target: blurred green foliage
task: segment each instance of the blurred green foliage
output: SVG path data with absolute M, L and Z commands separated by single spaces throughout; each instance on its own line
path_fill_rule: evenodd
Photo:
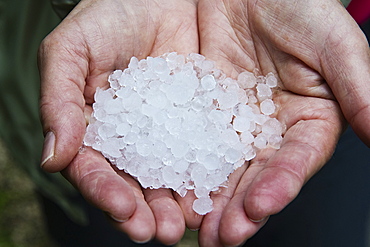
M 44 221 L 34 188 L 33 184 L 24 172 L 11 161 L 2 143 L 0 141 L 0 247 L 49 247 L 53 246 L 47 235 Z

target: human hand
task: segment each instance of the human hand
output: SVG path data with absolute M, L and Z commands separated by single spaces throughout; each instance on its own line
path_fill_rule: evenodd
M 63 175 L 79 190 L 86 199 L 116 219 L 114 223 L 119 229 L 127 233 L 136 242 L 146 242 L 154 237 L 166 244 L 173 244 L 181 238 L 185 228 L 183 215 L 170 190 L 142 190 L 136 181 L 122 171 L 116 171 L 101 154 L 89 148 L 80 149 L 85 131 L 86 125 L 85 115 L 90 115 L 95 87 L 108 88 L 107 76 L 115 70 L 125 68 L 133 55 L 140 59 L 149 56 L 157 56 L 170 51 L 186 54 L 193 52 L 198 53 L 198 43 L 196 1 L 188 0 L 162 1 L 164 0 L 148 1 L 101 0 L 83 0 L 43 42 L 39 52 L 39 62 L 41 78 L 41 94 L 40 109 L 44 131 L 46 135 L 42 160 L 42 168 L 49 172 L 62 171 Z
M 280 0 L 258 0 L 218 1 L 200 0 L 198 6 L 200 42 L 200 52 L 232 77 L 245 70 L 252 71 L 255 67 L 263 74 L 273 72 L 280 80 L 282 91 L 277 93 L 274 101 L 281 107 L 276 117 L 287 126 L 287 130 L 280 150 L 267 150 L 260 152 L 247 169 L 244 167 L 231 176 L 228 188 L 212 195 L 215 209 L 203 218 L 198 239 L 202 246 L 239 245 L 256 233 L 267 220 L 268 216 L 278 212 L 294 199 L 306 181 L 325 164 L 332 154 L 339 137 L 345 127 L 345 122 L 341 112 L 365 143 L 370 144 L 370 130 L 366 126 L 370 119 L 370 98 L 366 95 L 370 90 L 369 76 L 370 64 L 368 44 L 362 33 L 356 24 L 337 0 L 284 1 Z M 198 219 L 189 214 L 185 214 L 186 221 L 200 225 Z

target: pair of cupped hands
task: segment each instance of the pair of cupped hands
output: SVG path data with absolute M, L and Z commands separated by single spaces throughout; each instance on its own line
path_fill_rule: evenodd
M 52 33 L 46 37 L 40 47 L 39 62 L 41 77 L 41 101 L 40 106 L 45 139 L 42 161 L 42 168 L 49 172 L 61 172 L 81 193 L 87 200 L 111 216 L 112 223 L 136 242 L 145 242 L 155 238 L 166 244 L 173 244 L 180 240 L 186 227 L 199 230 L 199 242 L 201 246 L 239 245 L 256 233 L 267 222 L 268 216 L 279 212 L 296 197 L 304 183 L 323 166 L 331 156 L 338 140 L 348 122 L 365 143 L 370 144 L 370 70 L 369 47 L 364 35 L 338 0 L 153 0 L 149 1 L 107 0 L 82 0 Z M 232 77 L 245 70 L 252 71 L 256 68 L 263 74 L 273 72 L 277 77 L 282 89 L 274 98 L 280 108 L 276 117 L 288 127 L 280 150 L 266 150 L 259 153 L 256 158 L 233 173 L 229 179 L 228 187 L 212 194 L 215 209 L 205 216 L 196 215 L 191 208 L 195 195 L 191 191 L 183 198 L 168 189 L 151 190 L 142 188 L 131 176 L 115 169 L 100 153 L 88 148 L 80 152 L 86 125 L 85 116 L 90 114 L 96 87 L 107 88 L 107 76 L 116 69 L 124 69 L 133 55 L 141 59 L 150 56 L 158 56 L 174 50 L 180 54 L 199 53 L 216 62 L 216 66 Z

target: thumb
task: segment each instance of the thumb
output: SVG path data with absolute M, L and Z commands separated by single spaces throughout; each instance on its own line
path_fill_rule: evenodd
M 43 150 L 41 160 L 41 167 L 48 172 L 57 172 L 62 170 L 69 164 L 76 154 L 82 143 L 83 138 L 86 126 L 86 121 L 84 115 L 84 110 L 85 102 L 83 94 L 88 67 L 86 58 L 73 49 L 69 49 L 68 45 L 62 42 L 55 35 L 51 34 L 42 41 L 39 51 L 39 65 L 41 84 L 40 113 L 45 137 Z

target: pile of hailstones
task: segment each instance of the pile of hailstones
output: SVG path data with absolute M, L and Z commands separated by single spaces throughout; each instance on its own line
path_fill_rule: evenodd
M 277 80 L 272 73 L 262 76 L 257 76 L 249 72 L 242 72 L 235 80 L 226 77 L 224 73 L 214 67 L 214 62 L 206 60 L 204 56 L 197 54 L 191 54 L 185 57 L 171 52 L 160 57 L 150 57 L 139 61 L 133 56 L 126 70 L 115 70 L 109 77 L 110 88 L 104 90 L 97 88 L 92 116 L 85 135 L 84 144 L 98 150 L 119 169 L 123 170 L 137 179 L 143 188 L 171 188 L 183 197 L 189 189 L 194 191 L 197 198 L 193 204 L 193 210 L 201 216 L 213 210 L 210 192 L 218 190 L 222 186 L 227 186 L 228 176 L 236 169 L 255 157 L 256 151 L 268 147 L 278 149 L 282 141 L 283 127 L 279 120 L 270 116 L 276 112 L 276 107 L 272 99 L 273 89 L 277 87 Z

